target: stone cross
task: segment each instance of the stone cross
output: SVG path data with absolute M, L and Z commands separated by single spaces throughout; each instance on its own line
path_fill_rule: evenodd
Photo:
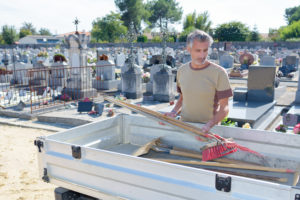
M 130 50 L 129 59 L 130 65 L 128 66 L 133 67 L 134 65 L 134 60 L 135 58 L 133 50 L 133 43 L 136 38 L 136 33 L 134 29 L 134 25 L 132 21 L 130 24 L 130 25 L 127 36 L 127 38 L 130 43 Z
M 76 17 L 73 23 L 75 24 L 76 28 L 76 34 L 78 31 L 78 25 L 80 22 L 77 17 Z

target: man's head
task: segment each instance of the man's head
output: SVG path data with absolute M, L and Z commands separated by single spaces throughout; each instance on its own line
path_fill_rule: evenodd
M 212 45 L 213 41 L 212 37 L 203 31 L 200 30 L 196 30 L 194 31 L 188 35 L 187 40 L 187 48 L 190 54 L 191 54 L 192 62 L 197 65 L 200 65 L 204 64 L 207 58 L 208 52 L 208 48 Z

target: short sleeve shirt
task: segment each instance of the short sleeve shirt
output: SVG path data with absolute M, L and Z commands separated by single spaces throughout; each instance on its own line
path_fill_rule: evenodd
M 183 121 L 196 122 L 206 123 L 212 118 L 218 106 L 218 102 L 220 99 L 227 98 L 232 96 L 232 90 L 230 86 L 229 79 L 226 70 L 220 66 L 214 63 L 210 63 L 206 66 L 200 69 L 196 69 L 191 67 L 191 63 L 186 63 L 179 68 L 177 72 L 177 88 L 178 92 L 182 94 L 183 100 L 182 105 L 181 116 Z

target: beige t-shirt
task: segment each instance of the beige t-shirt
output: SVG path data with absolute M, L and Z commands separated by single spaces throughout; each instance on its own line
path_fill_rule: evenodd
M 181 113 L 181 117 L 183 121 L 196 122 L 206 123 L 211 119 L 216 111 L 218 104 L 219 99 L 231 97 L 232 93 L 227 73 L 225 69 L 218 65 L 213 63 L 209 63 L 206 67 L 199 69 L 192 68 L 190 63 L 186 63 L 179 68 L 177 74 L 177 91 L 183 95 L 183 99 Z

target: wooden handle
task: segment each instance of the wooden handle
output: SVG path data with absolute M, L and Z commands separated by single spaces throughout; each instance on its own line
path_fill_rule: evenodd
M 296 171 L 294 174 L 293 182 L 292 186 L 296 186 L 299 180 L 299 171 Z
M 197 154 L 186 152 L 174 150 L 170 150 L 170 154 L 175 155 L 186 157 L 201 159 L 202 159 L 202 155 L 200 154 L 201 153 Z
M 253 170 L 262 171 L 274 172 L 285 173 L 295 173 L 295 171 L 289 169 L 275 168 L 265 167 L 261 166 L 249 165 L 228 164 L 229 163 L 208 162 L 199 161 L 191 160 L 185 160 L 167 159 L 153 159 L 156 160 L 172 163 L 181 164 L 199 165 L 208 166 L 221 167 L 239 169 Z
M 245 177 L 258 179 L 267 181 L 271 181 L 284 183 L 288 182 L 288 178 L 284 178 L 269 176 L 253 174 L 244 173 L 240 172 L 236 172 L 224 170 L 208 169 L 207 170 L 218 172 L 234 175 L 241 176 Z
M 186 157 L 194 158 L 202 160 L 202 156 L 199 152 L 183 149 L 175 147 L 172 148 L 175 148 L 170 150 L 170 154 L 175 155 Z M 218 158 L 211 160 L 215 162 L 225 163 L 236 164 L 243 165 L 247 165 L 260 166 L 259 164 L 253 163 L 237 160 L 221 157 L 222 158 Z
M 117 104 L 117 105 L 126 107 L 133 110 L 142 112 L 142 114 L 145 113 L 155 118 L 166 122 L 196 134 L 201 137 L 202 140 L 207 141 L 206 134 L 203 133 L 200 128 L 194 126 L 186 123 L 179 120 L 174 119 L 170 117 L 164 115 L 160 113 L 138 106 L 121 101 L 115 99 L 110 97 L 104 97 L 104 99 L 113 103 Z

